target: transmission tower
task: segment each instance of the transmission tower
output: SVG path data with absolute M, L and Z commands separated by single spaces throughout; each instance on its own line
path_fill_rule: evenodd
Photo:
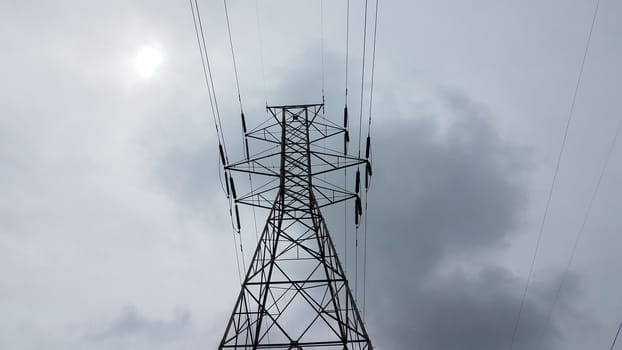
M 238 197 L 232 177 L 229 177 L 228 188 L 235 201 L 235 210 L 239 229 L 238 203 L 271 210 L 269 214 L 220 345 L 218 349 L 339 349 L 343 350 L 358 349 L 372 350 L 372 346 L 320 209 L 350 199 L 355 199 L 354 216 L 357 224 L 362 213 L 360 196 L 360 172 L 356 174 L 355 188 L 353 192 L 332 184 L 320 175 L 355 166 L 364 166 L 366 187 L 372 171 L 368 160 L 350 156 L 346 152 L 348 133 L 346 126 L 339 126 L 323 116 L 323 104 L 267 106 L 269 119 L 257 128 L 247 132 L 244 118 L 243 123 L 246 145 L 246 159 L 226 166 L 226 171 L 268 176 L 268 182 L 247 194 Z M 344 138 L 344 151 L 336 151 L 325 146 L 326 140 L 339 135 Z M 250 156 L 248 150 L 248 139 L 257 140 L 268 145 L 265 150 Z M 346 113 L 344 124 L 348 125 Z

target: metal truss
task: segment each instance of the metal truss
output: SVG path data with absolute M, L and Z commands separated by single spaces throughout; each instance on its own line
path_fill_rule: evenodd
M 254 191 L 236 198 L 236 203 L 271 209 L 222 340 L 218 349 L 342 349 L 372 350 L 371 344 L 320 209 L 328 205 L 354 198 L 360 203 L 358 195 L 321 179 L 317 176 L 367 162 L 321 146 L 318 141 L 342 134 L 347 138 L 347 130 L 327 120 L 321 115 L 323 104 L 266 107 L 272 117 L 256 129 L 246 133 L 247 138 L 268 142 L 268 149 L 239 162 L 227 166 L 226 170 L 268 176 L 268 182 Z

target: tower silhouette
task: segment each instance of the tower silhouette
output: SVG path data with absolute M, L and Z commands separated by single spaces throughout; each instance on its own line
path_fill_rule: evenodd
M 235 210 L 239 227 L 238 203 L 271 210 L 270 211 L 221 342 L 218 349 L 360 349 L 371 350 L 372 346 L 321 211 L 326 206 L 351 199 L 355 199 L 354 216 L 357 223 L 362 212 L 359 194 L 361 185 L 360 172 L 356 173 L 355 190 L 351 192 L 328 181 L 328 173 L 354 166 L 364 166 L 365 187 L 372 172 L 368 160 L 350 156 L 346 153 L 348 138 L 346 111 L 343 127 L 336 124 L 323 116 L 324 104 L 267 106 L 269 119 L 256 128 L 247 132 L 243 117 L 247 159 L 226 166 L 224 171 L 246 173 L 268 177 L 268 182 L 247 194 L 238 197 L 232 176 L 227 184 L 235 201 Z M 326 146 L 327 140 L 342 134 L 344 141 L 344 151 L 336 151 Z M 249 156 L 248 139 L 264 142 L 268 148 Z

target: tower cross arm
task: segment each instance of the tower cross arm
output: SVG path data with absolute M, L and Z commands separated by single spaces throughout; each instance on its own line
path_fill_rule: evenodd
M 315 151 L 312 151 L 311 154 L 315 161 L 315 163 L 312 168 L 312 175 L 315 176 L 343 169 L 368 163 L 368 160 L 351 156 L 339 154 Z

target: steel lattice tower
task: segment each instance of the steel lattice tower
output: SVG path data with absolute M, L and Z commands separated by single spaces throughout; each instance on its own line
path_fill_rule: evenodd
M 357 220 L 361 214 L 361 203 L 359 195 L 360 177 L 357 171 L 356 193 L 331 184 L 319 175 L 354 166 L 366 165 L 366 176 L 371 174 L 369 161 L 326 148 L 320 141 L 342 134 L 347 145 L 347 128 L 339 126 L 323 117 L 323 104 L 267 107 L 270 119 L 255 129 L 245 133 L 246 138 L 247 160 L 225 166 L 225 170 L 268 176 L 271 181 L 247 194 L 237 197 L 234 184 L 230 177 L 230 185 L 237 207 L 237 203 L 270 209 L 269 214 L 220 345 L 219 349 L 359 349 L 371 350 L 372 346 L 320 209 L 329 205 L 355 198 L 355 216 Z M 248 139 L 266 142 L 269 149 L 248 157 Z

